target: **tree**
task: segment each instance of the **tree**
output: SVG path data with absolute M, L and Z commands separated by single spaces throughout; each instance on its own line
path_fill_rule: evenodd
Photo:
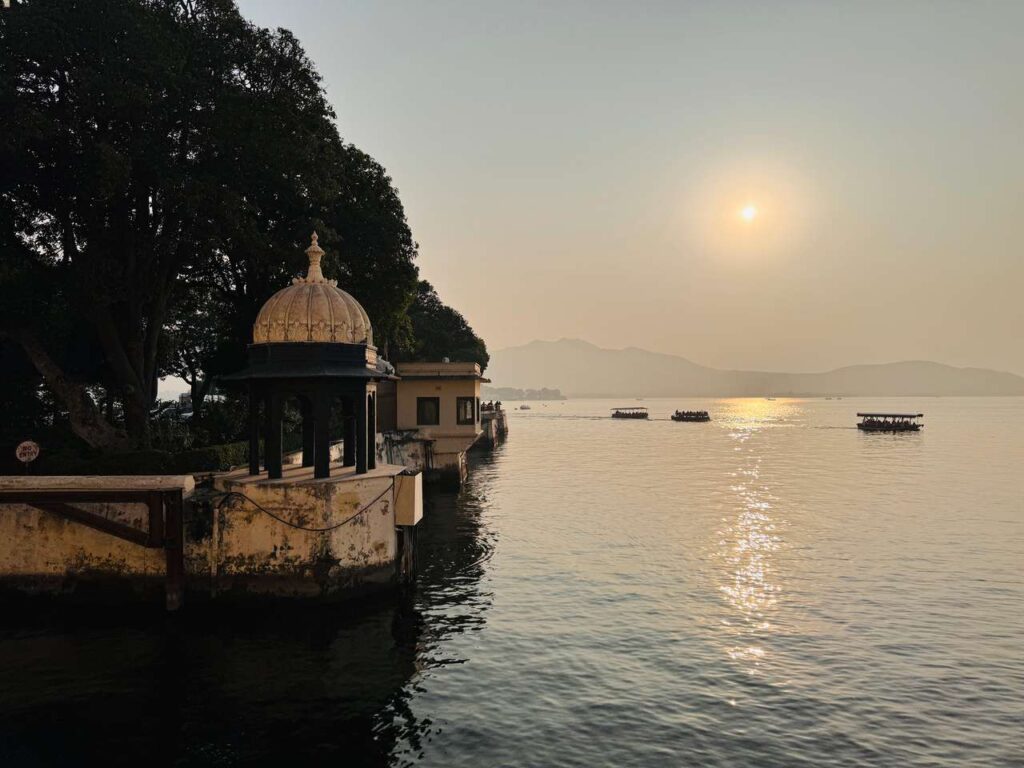
M 166 329 L 165 371 L 183 380 L 189 385 L 194 419 L 202 415 L 204 400 L 212 390 L 217 373 L 238 369 L 241 354 L 238 341 L 231 334 L 232 325 L 222 307 L 215 301 L 212 290 L 207 286 L 184 286 L 172 304 Z
M 230 1 L 72 0 L 60 3 L 26 2 L 0 13 L 0 45 L 5 53 L 0 74 L 0 111 L 6 116 L 0 149 L 0 207 L 5 208 L 2 260 L 24 267 L 9 271 L 1 288 L 8 293 L 25 292 L 25 275 L 53 289 L 49 299 L 61 302 L 65 316 L 87 325 L 97 342 L 123 409 L 128 442 L 144 443 L 160 370 L 160 352 L 171 299 L 180 283 L 212 275 L 240 248 L 263 262 L 250 303 L 264 297 L 259 279 L 279 271 L 302 229 L 308 229 L 312 206 L 341 145 L 316 72 L 290 33 L 261 30 L 245 22 Z M 123 442 L 112 424 L 106 430 L 83 382 L 69 375 L 34 315 L 3 316 L 2 333 L 21 346 L 47 384 L 69 410 L 75 431 L 93 445 L 120 446 Z
M 446 357 L 455 362 L 477 362 L 484 370 L 490 359 L 484 342 L 474 331 L 462 315 L 451 307 L 445 305 L 429 282 L 420 280 L 417 296 L 409 312 L 412 329 L 412 342 L 395 356 L 398 361 L 438 361 Z
M 252 324 L 261 306 L 275 291 L 287 285 L 291 277 L 305 272 L 307 264 L 304 253 L 313 227 L 319 233 L 319 245 L 325 249 L 324 272 L 337 279 L 340 287 L 357 297 L 367 311 L 373 326 L 375 342 L 386 358 L 392 346 L 409 342 L 411 327 L 407 312 L 415 297 L 418 283 L 417 250 L 398 194 L 382 166 L 355 147 L 339 142 L 321 159 L 319 184 L 312 192 L 310 223 L 306 228 L 282 234 L 278 241 L 236 243 L 217 261 L 210 280 L 215 289 L 212 300 L 228 321 L 225 346 L 220 347 L 217 359 L 204 358 L 208 376 L 229 372 L 243 366 L 245 345 L 251 338 Z M 268 201 L 260 210 L 269 212 L 275 201 Z
M 243 20 L 231 0 L 22 0 L 0 14 L 0 112 L 5 118 L 0 137 L 0 321 L 0 355 L 16 348 L 18 358 L 32 365 L 24 385 L 35 392 L 41 380 L 74 433 L 93 447 L 122 449 L 145 444 L 159 377 L 169 374 L 186 378 L 199 408 L 217 375 L 241 368 L 255 315 L 269 296 L 305 268 L 304 248 L 314 227 L 326 252 L 325 267 L 367 307 L 381 352 L 427 354 L 446 346 L 448 356 L 470 354 L 486 363 L 486 349 L 459 314 L 443 306 L 431 288 L 418 288 L 417 251 L 399 196 L 385 170 L 369 156 L 341 140 L 319 76 L 297 40 L 287 30 L 264 30 Z M 446 327 L 455 335 L 447 345 L 442 338 Z
M 321 238 L 321 245 L 327 249 L 329 258 L 334 250 L 338 259 L 327 262 L 330 269 L 336 263 L 340 286 L 358 298 L 367 311 L 373 326 L 375 342 L 386 358 L 392 348 L 408 342 L 411 327 L 407 313 L 418 293 L 418 270 L 414 262 L 418 248 L 412 237 L 398 193 L 385 171 L 375 160 L 351 145 L 346 145 L 338 155 L 332 168 L 333 197 L 326 202 L 324 215 L 328 239 Z

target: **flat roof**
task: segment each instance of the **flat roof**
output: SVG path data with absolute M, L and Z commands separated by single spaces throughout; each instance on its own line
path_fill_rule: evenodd
M 432 362 L 401 362 L 395 364 L 396 373 L 403 379 L 413 380 L 420 379 L 437 379 L 460 380 L 473 379 L 488 382 L 483 376 L 479 364 L 471 362 Z
M 401 373 L 398 378 L 401 380 L 411 381 L 418 380 L 477 380 L 483 383 L 491 383 L 491 380 L 479 375 L 461 374 L 435 374 L 417 373 L 413 374 L 405 373 Z
M 857 417 L 878 417 L 901 418 L 922 418 L 924 414 L 922 413 L 911 414 L 901 413 L 857 413 Z

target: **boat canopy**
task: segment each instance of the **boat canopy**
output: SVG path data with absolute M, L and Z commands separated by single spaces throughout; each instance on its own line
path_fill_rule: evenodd
M 923 418 L 924 414 L 920 413 L 913 414 L 895 413 L 857 413 L 856 416 L 864 418 L 902 418 L 906 419 Z
M 620 407 L 611 409 L 612 411 L 625 412 L 629 411 L 640 412 L 646 412 L 648 408 L 644 407 Z

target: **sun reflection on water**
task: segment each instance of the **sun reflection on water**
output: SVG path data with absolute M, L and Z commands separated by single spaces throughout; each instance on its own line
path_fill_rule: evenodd
M 754 440 L 765 427 L 777 423 L 786 408 L 785 404 L 772 401 L 750 399 L 738 402 L 733 413 L 730 436 L 735 442 L 739 461 L 733 473 L 735 481 L 729 488 L 734 496 L 734 511 L 724 518 L 719 538 L 717 558 L 720 562 L 720 589 L 730 609 L 730 616 L 722 624 L 728 636 L 726 655 L 751 674 L 758 674 L 769 656 L 770 648 L 768 641 L 772 626 L 771 617 L 778 604 L 781 588 L 773 557 L 783 543 L 775 519 L 778 500 L 762 476 L 762 441 Z

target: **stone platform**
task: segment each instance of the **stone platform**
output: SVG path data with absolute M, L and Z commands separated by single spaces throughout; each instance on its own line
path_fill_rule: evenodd
M 287 466 L 280 479 L 269 480 L 265 473 L 250 477 L 243 469 L 214 476 L 213 487 L 195 491 L 192 477 L 0 477 L 0 591 L 96 597 L 107 602 L 133 596 L 156 600 L 164 590 L 168 569 L 164 551 L 153 544 L 160 525 L 145 502 L 118 500 L 90 503 L 88 495 L 108 491 L 116 494 L 130 488 L 153 494 L 177 488 L 185 498 L 183 550 L 185 592 L 201 599 L 266 596 L 289 598 L 344 599 L 392 586 L 410 575 L 416 523 L 422 514 L 422 479 L 398 465 L 382 465 L 361 475 L 339 463 L 331 465 L 331 478 L 314 479 L 312 467 Z M 81 514 L 78 520 L 66 509 L 48 510 L 46 504 L 20 503 L 17 493 L 48 491 L 67 493 Z

